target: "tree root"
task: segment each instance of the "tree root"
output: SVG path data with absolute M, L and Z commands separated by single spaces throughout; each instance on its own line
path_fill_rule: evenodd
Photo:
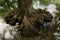
M 6 19 L 6 23 L 12 25 L 16 25 L 17 22 L 19 26 L 18 27 L 18 31 L 21 32 L 22 35 L 26 36 L 30 36 L 34 35 L 39 34 L 40 30 L 43 30 L 44 27 L 43 26 L 44 21 L 46 23 L 47 22 L 51 22 L 53 17 L 52 18 L 52 14 L 51 14 L 47 11 L 45 10 L 37 9 L 33 12 L 31 13 L 33 13 L 33 17 L 28 17 L 25 15 L 21 16 L 20 13 L 20 11 L 19 10 L 15 10 L 8 14 L 8 16 L 6 16 L 5 21 Z

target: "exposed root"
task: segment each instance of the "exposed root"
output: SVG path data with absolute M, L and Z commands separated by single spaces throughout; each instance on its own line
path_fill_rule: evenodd
M 21 10 L 17 9 L 11 12 L 5 17 L 6 23 L 14 26 L 17 24 L 15 23 L 21 23 L 23 17 L 20 16 L 20 11 Z
M 13 11 L 9 14 L 8 15 L 5 19 L 7 21 L 5 22 L 11 25 L 16 25 L 17 22 L 19 26 L 18 27 L 18 31 L 21 32 L 22 35 L 27 36 L 32 36 L 38 34 L 39 34 L 40 30 L 43 30 L 44 26 L 43 28 L 43 23 L 46 22 L 51 22 L 53 17 L 52 18 L 52 14 L 51 14 L 47 11 L 39 9 L 36 9 L 38 10 L 34 10 L 36 11 L 31 13 L 33 13 L 33 16 L 32 17 L 28 17 L 25 15 L 21 16 L 20 13 L 20 11 L 19 10 Z

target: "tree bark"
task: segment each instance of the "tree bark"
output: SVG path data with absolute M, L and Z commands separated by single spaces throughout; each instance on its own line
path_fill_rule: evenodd
M 44 22 L 48 22 L 52 21 L 52 15 L 47 11 L 40 9 L 34 9 L 32 4 L 32 0 L 18 0 L 18 8 L 13 11 L 9 14 L 8 15 L 5 19 L 7 21 L 5 22 L 11 25 L 16 25 L 17 22 L 19 26 L 18 27 L 18 31 L 21 32 L 22 35 L 25 36 L 33 36 L 37 34 L 39 34 L 40 30 L 43 30 L 44 28 L 43 24 Z
M 29 17 L 29 15 L 30 17 L 33 11 L 33 9 L 32 0 L 18 0 L 18 8 L 20 9 L 21 15 L 24 15 Z

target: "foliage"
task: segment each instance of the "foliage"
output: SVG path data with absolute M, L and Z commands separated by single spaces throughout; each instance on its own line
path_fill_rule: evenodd
M 0 1 L 0 7 L 3 7 L 1 8 L 0 9 L 0 10 L 5 11 L 12 10 L 10 9 L 16 8 L 16 5 L 17 1 L 15 0 L 2 0 L 4 1 Z
M 7 11 L 13 9 L 17 7 L 17 0 L 0 0 L 0 7 L 3 7 L 1 8 L 0 9 L 0 11 Z M 39 2 L 43 5 L 47 5 L 51 3 L 53 3 L 57 5 L 60 5 L 60 1 L 52 0 L 32 0 L 33 2 L 33 3 L 37 1 L 41 1 Z

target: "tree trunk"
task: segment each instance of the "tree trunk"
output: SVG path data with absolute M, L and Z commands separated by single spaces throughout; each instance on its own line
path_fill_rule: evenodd
M 17 22 L 19 26 L 18 27 L 18 31 L 22 34 L 20 35 L 27 36 L 33 36 L 39 34 L 40 30 L 43 30 L 44 28 L 43 24 L 45 23 L 43 22 L 48 22 L 52 21 L 52 15 L 47 11 L 39 9 L 34 9 L 32 4 L 32 0 L 18 0 L 18 8 L 13 11 L 9 14 L 8 15 L 5 19 L 7 21 L 5 22 L 11 25 L 16 25 Z
M 33 9 L 32 0 L 18 0 L 18 7 L 20 10 L 21 15 L 24 15 L 29 17 L 29 15 L 30 17 L 33 11 Z

